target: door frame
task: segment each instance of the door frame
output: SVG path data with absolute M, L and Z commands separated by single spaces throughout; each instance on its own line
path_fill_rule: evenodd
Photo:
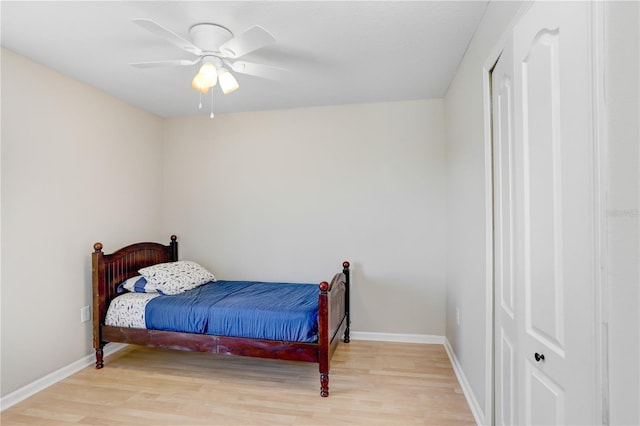
M 590 26 L 590 70 L 592 109 L 591 133 L 593 138 L 594 202 L 594 247 L 595 307 L 593 327 L 595 340 L 595 357 L 596 369 L 594 376 L 596 394 L 594 403 L 596 419 L 605 424 L 609 424 L 608 379 L 608 311 L 607 244 L 603 237 L 607 235 L 607 224 L 606 217 L 603 213 L 606 206 L 606 109 L 604 91 L 605 38 L 604 23 L 605 17 L 604 2 L 589 2 Z M 493 425 L 495 420 L 495 385 L 494 381 L 495 359 L 494 294 L 495 290 L 494 273 L 493 160 L 492 95 L 491 79 L 493 70 L 515 26 L 530 8 L 535 0 L 526 0 L 509 23 L 485 60 L 482 68 L 483 94 L 485 219 L 485 301 L 486 305 L 485 322 L 485 343 L 487 350 L 487 356 L 485 360 L 485 391 L 484 424 Z

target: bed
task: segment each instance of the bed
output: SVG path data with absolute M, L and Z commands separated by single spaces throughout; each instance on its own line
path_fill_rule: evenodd
M 92 255 L 93 307 L 93 343 L 95 350 L 97 370 L 104 367 L 103 350 L 106 343 L 114 342 L 160 348 L 298 361 L 318 363 L 320 376 L 320 395 L 326 398 L 329 394 L 329 374 L 330 360 L 341 339 L 346 343 L 350 341 L 349 288 L 349 262 L 343 262 L 342 271 L 335 274 L 330 282 L 324 281 L 319 284 L 313 295 L 316 313 L 315 335 L 306 333 L 306 341 L 298 341 L 287 336 L 274 339 L 259 337 L 240 337 L 233 335 L 202 333 L 106 324 L 110 304 L 122 293 L 121 284 L 137 276 L 142 268 L 178 261 L 178 244 L 176 235 L 172 235 L 168 245 L 152 242 L 143 242 L 129 245 L 110 254 L 103 253 L 101 243 L 95 243 Z M 170 300 L 174 296 L 166 296 L 157 300 Z M 211 283 L 198 288 L 208 288 Z M 317 292 L 317 306 L 314 300 Z M 304 288 L 309 289 L 308 283 Z

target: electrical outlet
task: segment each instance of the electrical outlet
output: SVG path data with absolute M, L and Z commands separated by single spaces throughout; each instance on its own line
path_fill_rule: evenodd
M 460 312 L 458 307 L 456 307 L 456 322 L 459 327 L 460 324 Z
M 91 311 L 90 306 L 85 306 L 81 308 L 80 313 L 80 319 L 81 323 L 89 321 L 91 318 Z

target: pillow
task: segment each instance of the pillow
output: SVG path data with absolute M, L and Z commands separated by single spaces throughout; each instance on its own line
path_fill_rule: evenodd
M 130 278 L 124 281 L 120 286 L 124 289 L 130 292 L 143 293 L 158 293 L 156 286 L 150 283 L 142 276 L 138 275 Z
M 215 280 L 214 275 L 196 262 L 190 261 L 178 261 L 158 264 L 143 268 L 138 271 L 151 285 L 155 286 L 156 290 L 166 295 L 173 295 L 178 294 Z

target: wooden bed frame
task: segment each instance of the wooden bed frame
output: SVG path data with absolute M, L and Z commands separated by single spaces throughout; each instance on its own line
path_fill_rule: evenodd
M 178 245 L 176 236 L 172 235 L 170 245 L 148 242 L 136 243 L 120 249 L 110 254 L 103 254 L 101 242 L 95 243 L 92 255 L 93 283 L 93 342 L 96 354 L 96 369 L 104 367 L 103 348 L 107 342 L 117 342 L 152 347 L 266 358 L 312 362 L 319 363 L 321 397 L 329 396 L 329 372 L 330 360 L 343 335 L 345 344 L 350 341 L 349 288 L 349 262 L 343 262 L 343 272 L 336 274 L 330 283 L 324 281 L 319 284 L 318 303 L 318 342 L 304 343 L 221 336 L 108 326 L 104 324 L 107 310 L 112 299 L 116 297 L 118 285 L 128 278 L 137 275 L 139 269 L 153 264 L 178 261 Z

